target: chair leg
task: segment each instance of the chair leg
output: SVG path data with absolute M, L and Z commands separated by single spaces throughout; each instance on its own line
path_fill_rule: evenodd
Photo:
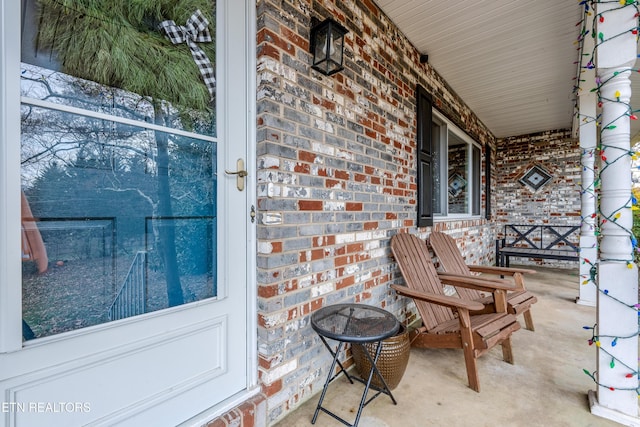
M 464 346 L 464 355 L 467 374 L 469 385 L 470 388 L 477 392 L 480 392 L 479 378 L 477 366 L 477 361 L 474 352 L 473 348 L 470 346 Z
M 470 321 L 469 312 L 465 310 L 459 310 L 459 318 L 461 329 L 460 329 L 462 345 L 464 356 L 469 385 L 470 388 L 477 392 L 480 392 L 479 379 L 476 357 L 474 347 L 473 334 L 470 327 L 471 322 Z
M 530 330 L 531 331 L 535 331 L 532 315 L 529 309 L 528 308 L 525 312 L 524 310 L 523 316 L 525 320 L 526 329 Z
M 501 345 L 503 354 L 503 358 L 505 362 L 507 362 L 511 364 L 514 364 L 514 360 L 511 343 L 510 337 L 502 341 Z

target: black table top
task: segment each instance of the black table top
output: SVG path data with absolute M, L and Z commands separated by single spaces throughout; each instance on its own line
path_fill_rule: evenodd
M 400 328 L 400 324 L 394 315 L 380 308 L 363 304 L 336 304 L 323 307 L 311 315 L 311 327 L 322 336 L 343 342 L 371 342 L 380 341 L 394 335 Z

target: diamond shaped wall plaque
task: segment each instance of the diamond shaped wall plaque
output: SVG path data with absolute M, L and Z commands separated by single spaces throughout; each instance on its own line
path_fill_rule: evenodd
M 536 166 L 531 167 L 528 171 L 523 177 L 519 179 L 519 182 L 529 187 L 533 190 L 536 191 L 550 181 L 553 176 L 541 167 L 536 165 Z

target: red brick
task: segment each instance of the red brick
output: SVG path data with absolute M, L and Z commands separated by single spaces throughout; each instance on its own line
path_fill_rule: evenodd
M 206 427 L 227 427 L 227 425 L 223 418 L 219 417 L 220 418 L 217 418 L 207 424 Z
M 337 185 L 340 188 L 344 188 L 344 181 L 341 181 L 333 179 L 326 179 L 325 182 L 325 187 L 328 188 L 336 188 Z
M 334 177 L 340 179 L 349 180 L 350 178 L 349 172 L 346 171 L 336 170 L 334 174 Z
M 356 282 L 354 276 L 349 276 L 345 278 L 337 281 L 336 284 L 336 289 L 341 289 L 352 285 Z
M 255 415 L 256 411 L 255 406 L 252 401 L 248 401 L 241 404 L 238 409 L 240 410 L 242 418 L 242 427 L 251 427 L 255 425 Z
M 333 235 L 324 235 L 326 236 L 317 237 L 313 239 L 313 245 L 314 247 L 318 247 L 331 246 L 335 244 L 335 236 Z
M 348 256 L 340 256 L 335 258 L 334 263 L 336 267 L 347 265 L 351 263 L 350 257 Z
M 356 173 L 355 172 L 353 179 L 354 181 L 359 182 L 367 182 L 368 178 L 367 175 Z
M 279 379 L 270 384 L 262 384 L 262 393 L 263 393 L 267 396 L 271 396 L 279 392 L 282 388 L 282 381 L 283 380 Z
M 299 200 L 298 202 L 298 206 L 299 210 L 315 210 L 319 211 L 323 209 L 323 203 L 322 201 L 314 200 Z
M 292 31 L 286 26 L 281 26 L 280 29 L 283 37 L 287 40 L 301 48 L 305 52 L 309 50 L 309 42 L 306 37 L 302 37 L 298 34 Z
M 262 285 L 258 286 L 258 296 L 262 298 L 270 298 L 275 296 L 278 295 L 279 290 L 279 286 L 276 284 L 272 284 L 274 285 Z
M 299 151 L 298 152 L 298 160 L 307 162 L 312 163 L 314 162 L 316 158 L 316 154 L 302 150 L 301 150 Z
M 257 47 L 257 55 L 260 56 L 266 56 L 276 59 L 274 60 L 280 61 L 280 52 L 278 49 L 273 46 L 269 44 L 262 44 Z
M 350 254 L 361 252 L 365 249 L 362 243 L 350 243 L 352 244 L 347 244 L 346 249 L 347 253 Z
M 316 260 L 323 259 L 325 255 L 325 250 L 323 249 L 313 249 L 315 250 L 307 251 L 301 251 L 299 255 L 299 258 L 300 262 L 307 262 Z
M 270 43 L 276 46 L 285 51 L 291 55 L 295 55 L 295 49 L 291 43 L 286 40 L 282 39 L 279 35 L 268 29 L 263 29 L 258 33 L 257 38 L 258 44 L 263 42 Z
M 301 163 L 297 163 L 294 168 L 294 172 L 299 173 L 309 174 L 310 172 L 310 165 L 308 164 Z

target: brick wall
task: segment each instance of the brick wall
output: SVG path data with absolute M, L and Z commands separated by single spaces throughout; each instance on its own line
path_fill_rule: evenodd
M 242 403 L 238 406 L 221 415 L 213 420 L 207 423 L 205 427 L 266 427 L 266 400 L 264 395 L 260 394 Z
M 500 172 L 496 176 L 494 195 L 495 205 L 494 209 L 498 230 L 503 229 L 499 226 L 506 223 L 524 224 L 579 225 L 581 221 L 580 183 L 581 179 L 580 152 L 578 140 L 572 138 L 569 130 L 554 130 L 528 135 L 499 139 L 497 145 L 496 169 Z M 536 191 L 518 181 L 531 167 L 538 165 L 552 175 L 551 180 Z M 550 264 L 556 266 L 576 267 L 575 263 L 547 260 L 529 261 L 531 260 L 512 260 L 520 264 Z
M 415 128 L 415 89 L 419 82 L 434 96 L 434 104 L 454 122 L 482 144 L 495 144 L 493 136 L 429 65 L 419 63 L 419 54 L 370 0 L 259 0 L 258 6 L 258 88 L 257 101 L 258 123 L 258 213 L 259 377 L 267 399 L 268 423 L 274 422 L 322 388 L 331 358 L 309 326 L 310 313 L 327 304 L 349 301 L 361 302 L 382 307 L 410 320 L 416 315 L 403 306 L 388 289 L 389 284 L 400 280 L 388 248 L 389 238 L 400 230 L 415 232 L 426 238 L 430 230 L 416 229 Z M 308 40 L 311 17 L 322 19 L 331 16 L 351 31 L 346 37 L 345 70 L 331 77 L 324 76 L 309 68 Z M 490 258 L 493 248 L 492 227 L 483 220 L 438 223 L 438 227 L 450 230 L 459 237 L 471 236 L 476 258 Z

